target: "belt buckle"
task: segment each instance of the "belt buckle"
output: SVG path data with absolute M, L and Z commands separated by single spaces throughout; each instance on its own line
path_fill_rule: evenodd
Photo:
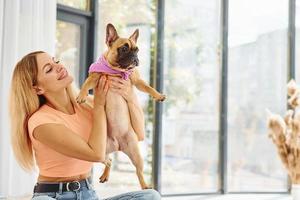
M 81 187 L 81 185 L 79 181 L 72 181 L 74 182 L 70 182 L 66 183 L 66 187 L 67 191 L 78 191 Z M 69 187 L 71 183 L 73 185 L 71 185 L 72 187 L 75 182 L 77 187 L 75 189 L 71 188 L 71 190 Z

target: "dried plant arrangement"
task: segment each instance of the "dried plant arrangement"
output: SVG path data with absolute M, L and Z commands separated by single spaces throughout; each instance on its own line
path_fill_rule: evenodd
M 300 111 L 296 111 L 300 104 L 300 88 L 293 79 L 287 85 L 288 102 L 289 108 L 284 117 L 277 114 L 271 113 L 269 110 L 268 123 L 269 137 L 270 137 L 278 150 L 278 154 L 284 166 L 287 170 L 289 176 L 292 182 L 292 184 L 296 185 L 300 184 Z

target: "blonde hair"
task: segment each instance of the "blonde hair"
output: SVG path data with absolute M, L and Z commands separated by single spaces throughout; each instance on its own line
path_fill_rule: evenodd
M 16 159 L 22 168 L 28 171 L 33 170 L 35 165 L 31 140 L 29 136 L 28 129 L 28 120 L 34 112 L 36 112 L 42 105 L 46 103 L 46 99 L 41 95 L 37 95 L 33 87 L 33 86 L 37 84 L 37 79 L 38 69 L 36 57 L 37 54 L 46 53 L 42 51 L 35 51 L 24 56 L 16 65 L 13 73 L 11 85 L 10 102 L 11 133 L 11 140 L 12 146 Z M 67 87 L 67 91 L 74 106 L 76 105 L 73 90 L 71 85 Z

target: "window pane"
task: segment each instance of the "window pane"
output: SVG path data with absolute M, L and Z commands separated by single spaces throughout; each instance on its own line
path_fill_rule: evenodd
M 80 52 L 80 26 L 75 24 L 63 21 L 57 20 L 56 27 L 56 58 L 58 58 L 68 69 L 71 73 L 74 79 L 76 85 L 79 86 L 79 82 Z
M 108 23 L 112 23 L 118 31 L 119 36 L 128 38 L 138 27 L 139 31 L 139 36 L 137 44 L 139 48 L 138 56 L 139 56 L 140 63 L 137 69 L 139 70 L 142 79 L 149 83 L 150 81 L 150 67 L 153 63 L 152 56 L 153 52 L 151 50 L 153 43 L 154 12 L 152 2 L 148 0 L 130 0 L 126 1 L 112 0 L 99 0 L 99 22 L 98 26 L 99 28 L 97 36 L 98 40 L 96 43 L 98 48 L 97 53 L 99 57 L 107 48 L 105 44 L 106 26 Z M 106 197 L 126 192 L 141 189 L 135 172 L 135 168 L 127 156 L 121 152 L 113 153 L 112 159 L 113 159 L 111 175 L 109 180 L 106 184 L 96 183 L 103 170 L 103 165 L 97 165 L 94 170 L 95 188 L 102 197 Z M 151 108 L 152 101 L 149 97 L 149 95 L 136 90 L 139 101 L 143 108 L 145 115 L 146 139 L 142 142 L 140 142 L 140 148 L 144 162 L 144 174 L 147 183 L 151 184 L 152 158 L 152 134 L 153 121 L 151 113 L 152 107 Z
M 201 0 L 197 1 L 189 0 L 167 0 L 165 4 L 164 66 L 164 92 L 167 96 L 167 100 L 163 104 L 164 109 L 163 114 L 162 142 L 163 146 L 162 153 L 162 194 L 186 193 L 216 192 L 219 188 L 218 156 L 219 154 L 219 131 L 218 127 L 219 123 L 219 89 L 220 65 L 218 51 L 218 47 L 220 43 L 220 0 Z
M 90 11 L 90 0 L 57 0 L 57 3 L 65 5 L 71 7 L 78 9 L 80 9 L 86 11 Z
M 283 167 L 277 154 L 277 150 L 268 137 L 266 123 L 267 119 L 266 108 L 272 111 L 284 115 L 286 108 L 287 58 L 287 38 L 288 16 L 288 0 L 231 0 L 229 6 L 229 29 L 228 94 L 228 186 L 230 191 L 287 191 L 287 174 Z
M 295 62 L 296 73 L 295 77 L 298 84 L 300 83 L 300 0 L 296 0 L 296 39 L 295 60 L 296 64 Z

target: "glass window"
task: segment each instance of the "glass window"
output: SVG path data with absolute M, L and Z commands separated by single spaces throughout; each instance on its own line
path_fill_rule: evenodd
M 86 11 L 90 11 L 90 0 L 57 0 L 57 3 L 65 5 L 71 7 L 78 9 L 80 9 Z
M 215 192 L 219 190 L 219 169 L 218 165 L 219 161 L 219 102 L 220 62 L 218 46 L 220 45 L 220 0 L 214 0 L 209 1 L 205 0 L 194 1 L 192 0 L 176 0 L 178 1 L 167 0 L 165 3 L 165 24 L 164 47 L 164 92 L 167 96 L 167 100 L 163 103 L 162 154 L 162 194 Z
M 284 114 L 286 110 L 287 56 L 288 51 L 287 46 L 288 8 L 289 0 L 231 0 L 229 4 L 229 37 L 228 72 L 228 188 L 230 192 L 241 191 L 247 192 L 252 191 L 264 192 L 271 191 L 287 191 L 287 173 L 284 169 L 277 154 L 277 150 L 268 137 L 266 123 L 267 118 L 266 107 L 273 112 Z
M 97 37 L 98 41 L 96 42 L 97 54 L 98 58 L 107 48 L 105 42 L 106 30 L 106 26 L 108 23 L 112 23 L 118 31 L 119 36 L 128 38 L 138 27 L 139 31 L 139 37 L 137 43 L 139 50 L 138 54 L 140 62 L 138 68 L 142 78 L 144 80 L 148 83 L 150 82 L 150 70 L 153 63 L 153 44 L 154 46 L 153 34 L 155 33 L 153 28 L 154 24 L 154 13 L 152 1 L 146 0 L 130 0 L 126 1 L 112 0 L 99 0 L 99 12 L 98 29 Z M 123 152 L 117 152 L 112 154 L 112 168 L 109 180 L 106 184 L 99 183 L 95 181 L 95 188 L 102 198 L 126 192 L 140 189 L 140 187 L 137 176 L 135 172 L 135 168 L 131 163 L 128 157 Z M 152 99 L 149 98 L 149 95 L 136 90 L 140 102 L 143 108 L 145 115 L 146 139 L 142 142 L 140 142 L 140 148 L 144 162 L 144 173 L 147 183 L 151 185 L 152 159 L 152 139 L 153 119 L 151 114 L 152 106 Z M 95 165 L 94 172 L 94 181 L 98 180 L 103 171 L 103 165 Z
M 72 75 L 74 79 L 75 84 L 79 87 L 79 78 L 80 56 L 80 36 L 81 38 L 80 30 L 80 26 L 76 24 L 63 21 L 57 20 L 56 25 L 56 54 L 55 56 L 68 68 Z
M 296 73 L 295 77 L 298 84 L 300 83 L 300 0 L 296 0 L 296 36 L 295 57 L 295 63 Z

